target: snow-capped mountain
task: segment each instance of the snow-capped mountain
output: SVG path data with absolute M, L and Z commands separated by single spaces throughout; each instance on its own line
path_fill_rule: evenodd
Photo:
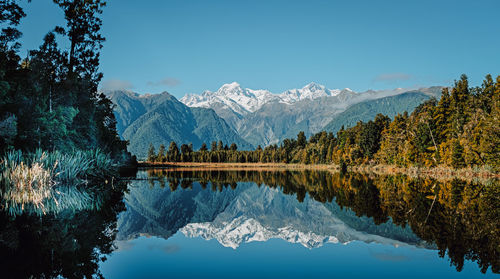
M 236 249 L 242 244 L 256 241 L 261 242 L 265 242 L 271 239 L 281 239 L 291 243 L 297 243 L 309 249 L 318 248 L 328 243 L 339 243 L 346 244 L 355 240 L 369 243 L 374 242 L 387 245 L 400 246 L 409 246 L 406 243 L 376 235 L 367 234 L 350 229 L 346 227 L 343 231 L 335 232 L 337 235 L 321 235 L 311 231 L 300 231 L 291 226 L 279 228 L 266 228 L 256 220 L 252 218 L 247 218 L 240 216 L 227 223 L 223 223 L 220 227 L 212 223 L 191 223 L 178 230 L 186 236 L 191 238 L 200 237 L 207 240 L 215 239 L 223 246 Z
M 172 192 L 169 187 L 152 187 L 147 180 L 138 180 L 131 183 L 129 192 L 125 194 L 125 199 L 127 210 L 120 215 L 118 222 L 119 231 L 117 240 L 130 240 L 142 235 L 168 238 L 179 231 L 187 237 L 201 237 L 205 239 L 216 239 L 221 245 L 235 249 L 244 243 L 274 239 L 281 239 L 291 243 L 296 243 L 308 248 L 316 248 L 328 243 L 347 243 L 354 241 L 373 242 L 396 246 L 407 245 L 421 245 L 420 241 L 413 233 L 409 227 L 399 228 L 391 222 L 375 225 L 372 219 L 367 217 L 357 217 L 353 220 L 355 213 L 341 208 L 335 203 L 322 203 L 308 197 L 300 203 L 295 195 L 285 195 L 279 188 L 259 187 L 252 183 L 238 183 L 236 189 L 229 188 L 218 191 L 203 190 L 197 183 L 185 190 L 181 189 Z
M 216 239 L 221 245 L 235 249 L 239 247 L 242 243 L 247 243 L 256 241 L 263 242 L 273 239 L 282 239 L 291 243 L 299 243 L 305 247 L 310 248 L 315 248 L 320 247 L 326 243 L 339 243 L 338 239 L 333 236 L 326 236 L 318 235 L 313 232 L 302 232 L 290 227 L 279 228 L 275 231 L 264 227 L 256 220 L 252 218 L 247 218 L 240 216 L 228 223 L 224 223 L 222 227 L 215 226 L 211 223 L 191 223 L 180 229 L 184 235 L 191 238 L 200 237 L 207 240 Z
M 266 90 L 254 90 L 246 88 L 242 88 L 237 82 L 234 82 L 229 84 L 225 84 L 215 92 L 207 91 L 203 92 L 201 95 L 193 94 L 188 94 L 179 100 L 190 107 L 211 107 L 215 104 L 219 103 L 225 105 L 234 111 L 242 115 L 246 114 L 249 112 L 253 112 L 260 108 L 264 104 L 273 101 L 279 100 L 279 97 Z
M 271 144 L 279 144 L 283 139 L 295 137 L 302 130 L 309 136 L 322 130 L 337 132 L 336 125 L 328 125 L 338 116 L 343 113 L 342 119 L 347 118 L 354 120 L 344 124 L 351 125 L 361 120 L 366 121 L 371 119 L 378 113 L 386 114 L 391 117 L 404 111 L 411 111 L 426 99 L 440 96 L 441 87 L 420 88 L 419 90 L 400 88 L 376 91 L 370 90 L 358 93 L 348 88 L 342 89 L 329 89 L 324 86 L 313 82 L 299 89 L 290 89 L 276 95 L 267 90 L 254 90 L 242 87 L 237 83 L 225 84 L 216 92 L 206 91 L 202 95 L 190 94 L 183 97 L 180 101 L 190 107 L 198 107 L 211 108 L 219 116 L 246 141 L 254 146 L 267 146 Z M 355 108 L 356 104 L 366 103 L 361 111 Z M 382 105 L 378 104 L 370 105 L 369 102 L 377 102 L 381 100 Z M 408 98 L 390 98 L 404 95 Z
M 298 101 L 309 99 L 309 100 L 313 100 L 318 98 L 336 96 L 340 94 L 344 94 L 355 93 L 355 92 L 348 88 L 342 90 L 338 89 L 328 89 L 324 86 L 312 82 L 300 89 L 294 89 L 288 90 L 278 95 L 281 102 L 287 104 L 292 104 Z
M 212 222 L 190 223 L 178 230 L 188 237 L 201 237 L 205 239 L 216 239 L 221 245 L 235 249 L 244 243 L 256 241 L 264 242 L 270 239 L 282 239 L 291 243 L 297 243 L 307 248 L 316 248 L 328 243 L 347 243 L 354 241 L 372 242 L 395 246 L 408 245 L 402 242 L 382 236 L 359 231 L 352 228 L 321 203 L 307 198 L 303 203 L 299 203 L 294 196 L 283 195 L 279 189 L 251 187 L 238 195 Z
M 313 82 L 300 89 L 291 89 L 279 94 L 274 94 L 267 90 L 255 90 L 247 88 L 242 88 L 239 83 L 235 82 L 229 84 L 225 84 L 215 92 L 205 91 L 201 95 L 193 94 L 188 94 L 179 100 L 190 107 L 204 107 L 211 108 L 221 104 L 226 106 L 242 116 L 256 111 L 266 104 L 272 102 L 277 102 L 287 104 L 292 104 L 304 100 L 312 100 L 323 97 L 334 96 L 341 94 L 352 94 L 355 92 L 347 88 L 342 90 L 336 89 L 331 90 L 322 85 L 317 84 Z

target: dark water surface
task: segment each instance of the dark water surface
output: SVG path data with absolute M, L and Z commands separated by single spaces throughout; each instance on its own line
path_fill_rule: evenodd
M 435 180 L 400 176 L 369 176 L 358 174 L 341 175 L 324 171 L 247 171 L 150 170 L 138 172 L 136 180 L 129 181 L 126 193 L 118 191 L 102 196 L 100 210 L 66 210 L 61 213 L 40 217 L 26 214 L 15 216 L 3 214 L 0 227 L 0 264 L 6 278 L 103 276 L 109 278 L 388 278 L 499 278 L 500 258 L 500 186 L 498 181 L 463 181 L 458 179 L 441 182 Z

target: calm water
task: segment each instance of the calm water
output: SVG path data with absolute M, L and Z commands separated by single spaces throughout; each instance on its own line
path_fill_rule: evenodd
M 87 277 L 101 275 L 108 278 L 303 278 L 307 277 L 338 278 L 499 278 L 500 258 L 499 238 L 500 187 L 497 181 L 485 182 L 453 180 L 446 182 L 397 176 L 383 176 L 369 177 L 358 174 L 343 175 L 317 171 L 183 171 L 150 170 L 138 172 L 136 180 L 130 181 L 126 192 L 115 191 L 103 197 L 101 210 L 72 211 L 66 210 L 56 216 L 38 217 L 26 214 L 14 217 L 3 214 L 0 234 L 1 264 L 7 278 L 42 276 Z

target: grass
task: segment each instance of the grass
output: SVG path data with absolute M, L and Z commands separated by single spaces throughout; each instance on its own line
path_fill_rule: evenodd
M 49 212 L 58 212 L 66 208 L 82 209 L 95 207 L 94 198 L 89 190 L 93 181 L 106 178 L 112 174 L 113 162 L 108 155 L 99 150 L 81 151 L 76 150 L 68 155 L 58 151 L 48 152 L 38 150 L 32 153 L 24 154 L 20 151 L 9 151 L 0 161 L 0 195 L 1 205 L 12 214 L 18 214 L 23 211 L 34 212 L 40 214 L 45 214 Z
M 447 166 L 425 167 L 403 167 L 391 165 L 361 165 L 351 167 L 351 171 L 378 174 L 405 174 L 411 177 L 420 177 L 418 176 L 430 177 L 439 180 L 449 180 L 454 178 L 458 178 L 466 180 L 471 179 L 500 179 L 500 173 L 493 171 L 493 168 L 487 166 L 479 167 L 468 167 L 459 169 L 455 169 Z
M 469 179 L 482 178 L 480 179 L 500 178 L 500 174 L 488 166 L 480 167 L 470 167 L 457 170 L 446 166 L 441 166 L 425 168 L 409 167 L 402 167 L 391 165 L 376 164 L 372 165 L 367 164 L 365 165 L 357 165 L 348 167 L 350 171 L 365 173 L 371 173 L 380 175 L 403 174 L 413 177 L 418 176 L 431 177 L 440 180 L 447 180 L 455 178 Z M 154 168 L 170 168 L 179 170 L 179 168 L 186 169 L 223 170 L 276 170 L 280 169 L 291 170 L 317 170 L 340 171 L 339 165 L 333 164 L 298 164 L 276 163 L 206 163 L 184 162 L 169 162 L 161 163 L 139 162 L 139 167 Z
M 181 167 L 186 168 L 219 169 L 222 170 L 239 170 L 270 169 L 281 169 L 294 170 L 292 169 L 301 170 L 309 169 L 316 170 L 335 170 L 339 169 L 337 165 L 331 164 L 306 164 L 284 163 L 260 163 L 262 162 L 254 163 L 222 163 L 200 162 L 167 162 L 161 163 L 139 162 L 139 167 L 154 168 L 177 168 Z

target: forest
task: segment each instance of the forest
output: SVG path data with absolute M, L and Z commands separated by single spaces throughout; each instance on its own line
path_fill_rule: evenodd
M 46 34 L 39 48 L 28 52 L 27 57 L 21 57 L 19 51 L 21 47 L 19 40 L 23 34 L 16 28 L 26 15 L 16 1 L 0 1 L 0 23 L 3 27 L 0 36 L 0 153 L 10 150 L 19 150 L 31 152 L 37 149 L 70 152 L 76 149 L 100 149 L 117 157 L 124 156 L 126 149 L 126 142 L 120 139 L 116 131 L 116 121 L 113 113 L 111 101 L 98 91 L 98 85 L 103 75 L 99 71 L 99 55 L 105 39 L 100 33 L 102 22 L 100 15 L 105 5 L 105 1 L 81 1 L 53 0 L 64 12 L 67 26 L 56 26 Z M 69 52 L 58 45 L 69 44 Z
M 286 139 L 279 144 L 271 145 L 264 148 L 260 146 L 251 151 L 239 151 L 235 143 L 228 145 L 222 142 L 213 141 L 209 149 L 205 143 L 196 152 L 190 144 L 182 144 L 179 148 L 175 142 L 171 142 L 167 149 L 165 145 L 161 145 L 156 152 L 153 145 L 149 146 L 148 162 L 185 162 L 272 163 L 332 164 L 347 165 L 384 164 L 405 167 L 432 167 L 443 166 L 458 169 L 469 167 L 480 167 L 492 172 L 498 172 L 500 164 L 500 75 L 494 81 L 491 75 L 486 76 L 481 87 L 470 87 L 467 76 L 463 74 L 451 88 L 444 88 L 440 100 L 433 98 L 421 104 L 412 112 L 399 114 L 393 119 L 381 114 L 366 123 L 361 121 L 352 127 L 343 127 L 335 134 L 323 131 L 313 135 L 308 140 L 304 132 L 300 132 L 296 138 Z
M 499 224 L 499 194 L 500 188 L 497 180 L 490 180 L 483 182 L 476 180 L 463 180 L 455 178 L 447 180 L 440 180 L 424 177 L 411 177 L 404 175 L 389 175 L 371 176 L 359 173 L 349 173 L 343 174 L 338 172 L 307 170 L 285 170 L 261 171 L 237 170 L 233 171 L 221 170 L 209 170 L 184 168 L 180 170 L 160 169 L 147 169 L 150 187 L 168 187 L 172 192 L 199 187 L 216 192 L 220 192 L 241 187 L 241 182 L 252 182 L 262 187 L 278 189 L 285 194 L 295 196 L 300 203 L 310 198 L 322 203 L 336 203 L 343 209 L 351 209 L 358 217 L 365 216 L 371 218 L 376 226 L 372 228 L 372 233 L 378 229 L 383 230 L 380 224 L 391 223 L 404 228 L 408 225 L 418 238 L 436 246 L 440 257 L 448 256 L 451 264 L 459 271 L 463 269 L 465 260 L 475 260 L 483 273 L 491 267 L 493 272 L 499 272 L 500 260 L 498 248 L 499 233 L 494 233 Z M 349 226 L 362 230 L 369 230 L 365 224 L 360 227 L 355 218 L 348 222 Z M 416 240 L 406 235 L 398 235 L 398 240 L 411 242 Z
M 84 1 L 56 0 L 52 1 L 63 12 L 66 26 L 55 26 L 46 33 L 38 49 L 28 51 L 23 58 L 20 53 L 22 32 L 17 28 L 26 14 L 18 1 L 2 0 L 0 6 L 0 127 L 0 198 L 3 208 L 8 208 L 12 215 L 29 208 L 40 214 L 59 211 L 67 207 L 77 206 L 82 207 L 82 202 L 89 201 L 96 188 L 105 187 L 109 178 L 117 174 L 118 166 L 131 164 L 135 159 L 126 150 L 127 142 L 120 139 L 116 130 L 116 121 L 113 111 L 113 103 L 103 94 L 98 92 L 98 86 L 103 74 L 99 72 L 100 51 L 105 40 L 100 31 L 102 23 L 101 16 L 105 2 L 100 0 Z M 54 189 L 68 185 L 67 191 Z M 72 198 L 61 200 L 63 196 Z

